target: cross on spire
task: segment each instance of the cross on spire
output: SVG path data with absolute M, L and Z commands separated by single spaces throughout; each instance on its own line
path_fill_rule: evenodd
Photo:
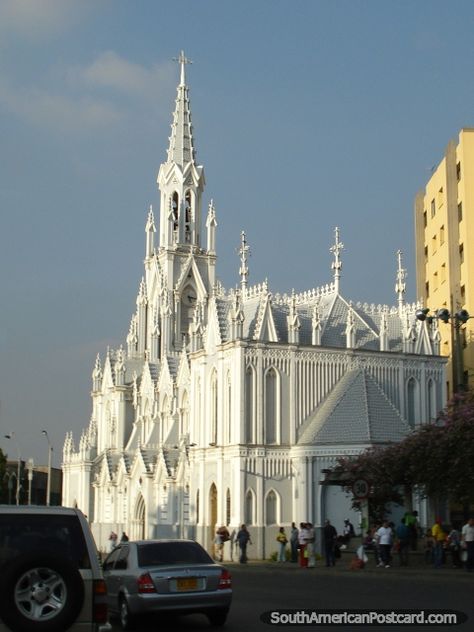
M 250 253 L 250 249 L 247 243 L 246 236 L 244 230 L 241 233 L 241 243 L 238 252 L 240 256 L 241 264 L 239 269 L 239 273 L 241 276 L 241 286 L 243 293 L 247 287 L 247 278 L 249 273 L 248 262 L 248 257 Z
M 192 64 L 193 62 L 185 56 L 185 54 L 183 50 L 181 50 L 179 57 L 172 58 L 174 62 L 175 61 L 179 63 L 181 67 L 180 78 L 180 85 L 185 85 L 185 65 L 188 64 Z
M 406 290 L 406 286 L 405 281 L 407 275 L 407 271 L 402 266 L 402 251 L 398 250 L 396 254 L 398 259 L 398 267 L 397 274 L 396 278 L 395 291 L 398 295 L 398 299 L 399 307 L 401 308 L 403 304 L 404 300 L 404 294 Z
M 340 259 L 340 252 L 344 249 L 344 245 L 339 239 L 339 229 L 337 226 L 335 229 L 335 241 L 334 245 L 330 247 L 330 252 L 334 253 L 334 260 L 331 267 L 334 271 L 334 276 L 335 288 L 337 292 L 339 289 L 339 281 L 341 274 L 342 263 Z

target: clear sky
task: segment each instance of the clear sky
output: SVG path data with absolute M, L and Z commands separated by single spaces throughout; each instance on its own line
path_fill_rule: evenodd
M 396 251 L 401 248 L 408 273 L 407 300 L 415 301 L 413 199 L 461 127 L 474 126 L 474 4 L 471 0 L 441 1 L 200 0 L 173 2 L 150 0 L 0 0 L 0 290 L 0 446 L 16 459 L 14 445 L 2 436 L 14 429 L 22 457 L 47 462 L 47 443 L 40 430 L 47 429 L 54 445 L 55 465 L 60 463 L 64 434 L 71 429 L 77 442 L 91 415 L 90 378 L 96 354 L 125 341 L 143 268 L 146 214 L 151 203 L 158 218 L 157 171 L 165 159 L 179 68 L 172 60 L 182 48 L 194 62 L 187 70 L 198 162 L 204 165 L 207 182 L 204 205 L 214 198 L 218 223 L 218 276 L 227 288 L 238 283 L 238 248 L 240 231 L 245 229 L 251 250 L 249 283 L 268 281 L 272 292 L 310 289 L 332 281 L 330 248 L 337 225 L 344 245 L 341 293 L 349 300 L 395 305 Z

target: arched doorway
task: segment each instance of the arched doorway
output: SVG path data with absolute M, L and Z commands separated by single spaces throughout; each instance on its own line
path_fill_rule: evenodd
M 214 534 L 217 522 L 217 489 L 215 484 L 213 483 L 210 488 L 209 493 L 209 533 L 208 550 L 213 551 Z
M 145 539 L 145 502 L 143 496 L 140 494 L 137 499 L 135 506 L 135 510 L 132 523 L 132 534 L 131 532 L 132 539 Z

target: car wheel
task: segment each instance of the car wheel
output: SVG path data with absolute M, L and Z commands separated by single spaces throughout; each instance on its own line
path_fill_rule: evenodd
M 222 626 L 225 624 L 228 614 L 229 610 L 225 608 L 216 609 L 206 612 L 211 625 L 216 626 Z
M 133 630 L 135 627 L 135 618 L 131 614 L 125 597 L 121 597 L 119 604 L 119 613 L 120 623 L 123 630 Z
M 64 632 L 77 618 L 84 602 L 84 583 L 78 569 L 68 560 L 57 559 L 45 554 L 31 554 L 19 557 L 4 569 L 0 583 L 0 616 L 13 632 Z

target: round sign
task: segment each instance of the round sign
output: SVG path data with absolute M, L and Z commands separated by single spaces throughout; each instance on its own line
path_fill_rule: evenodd
M 366 498 L 369 494 L 370 488 L 369 483 L 364 479 L 358 479 L 353 482 L 352 488 L 352 492 L 354 497 L 358 499 L 362 499 Z

